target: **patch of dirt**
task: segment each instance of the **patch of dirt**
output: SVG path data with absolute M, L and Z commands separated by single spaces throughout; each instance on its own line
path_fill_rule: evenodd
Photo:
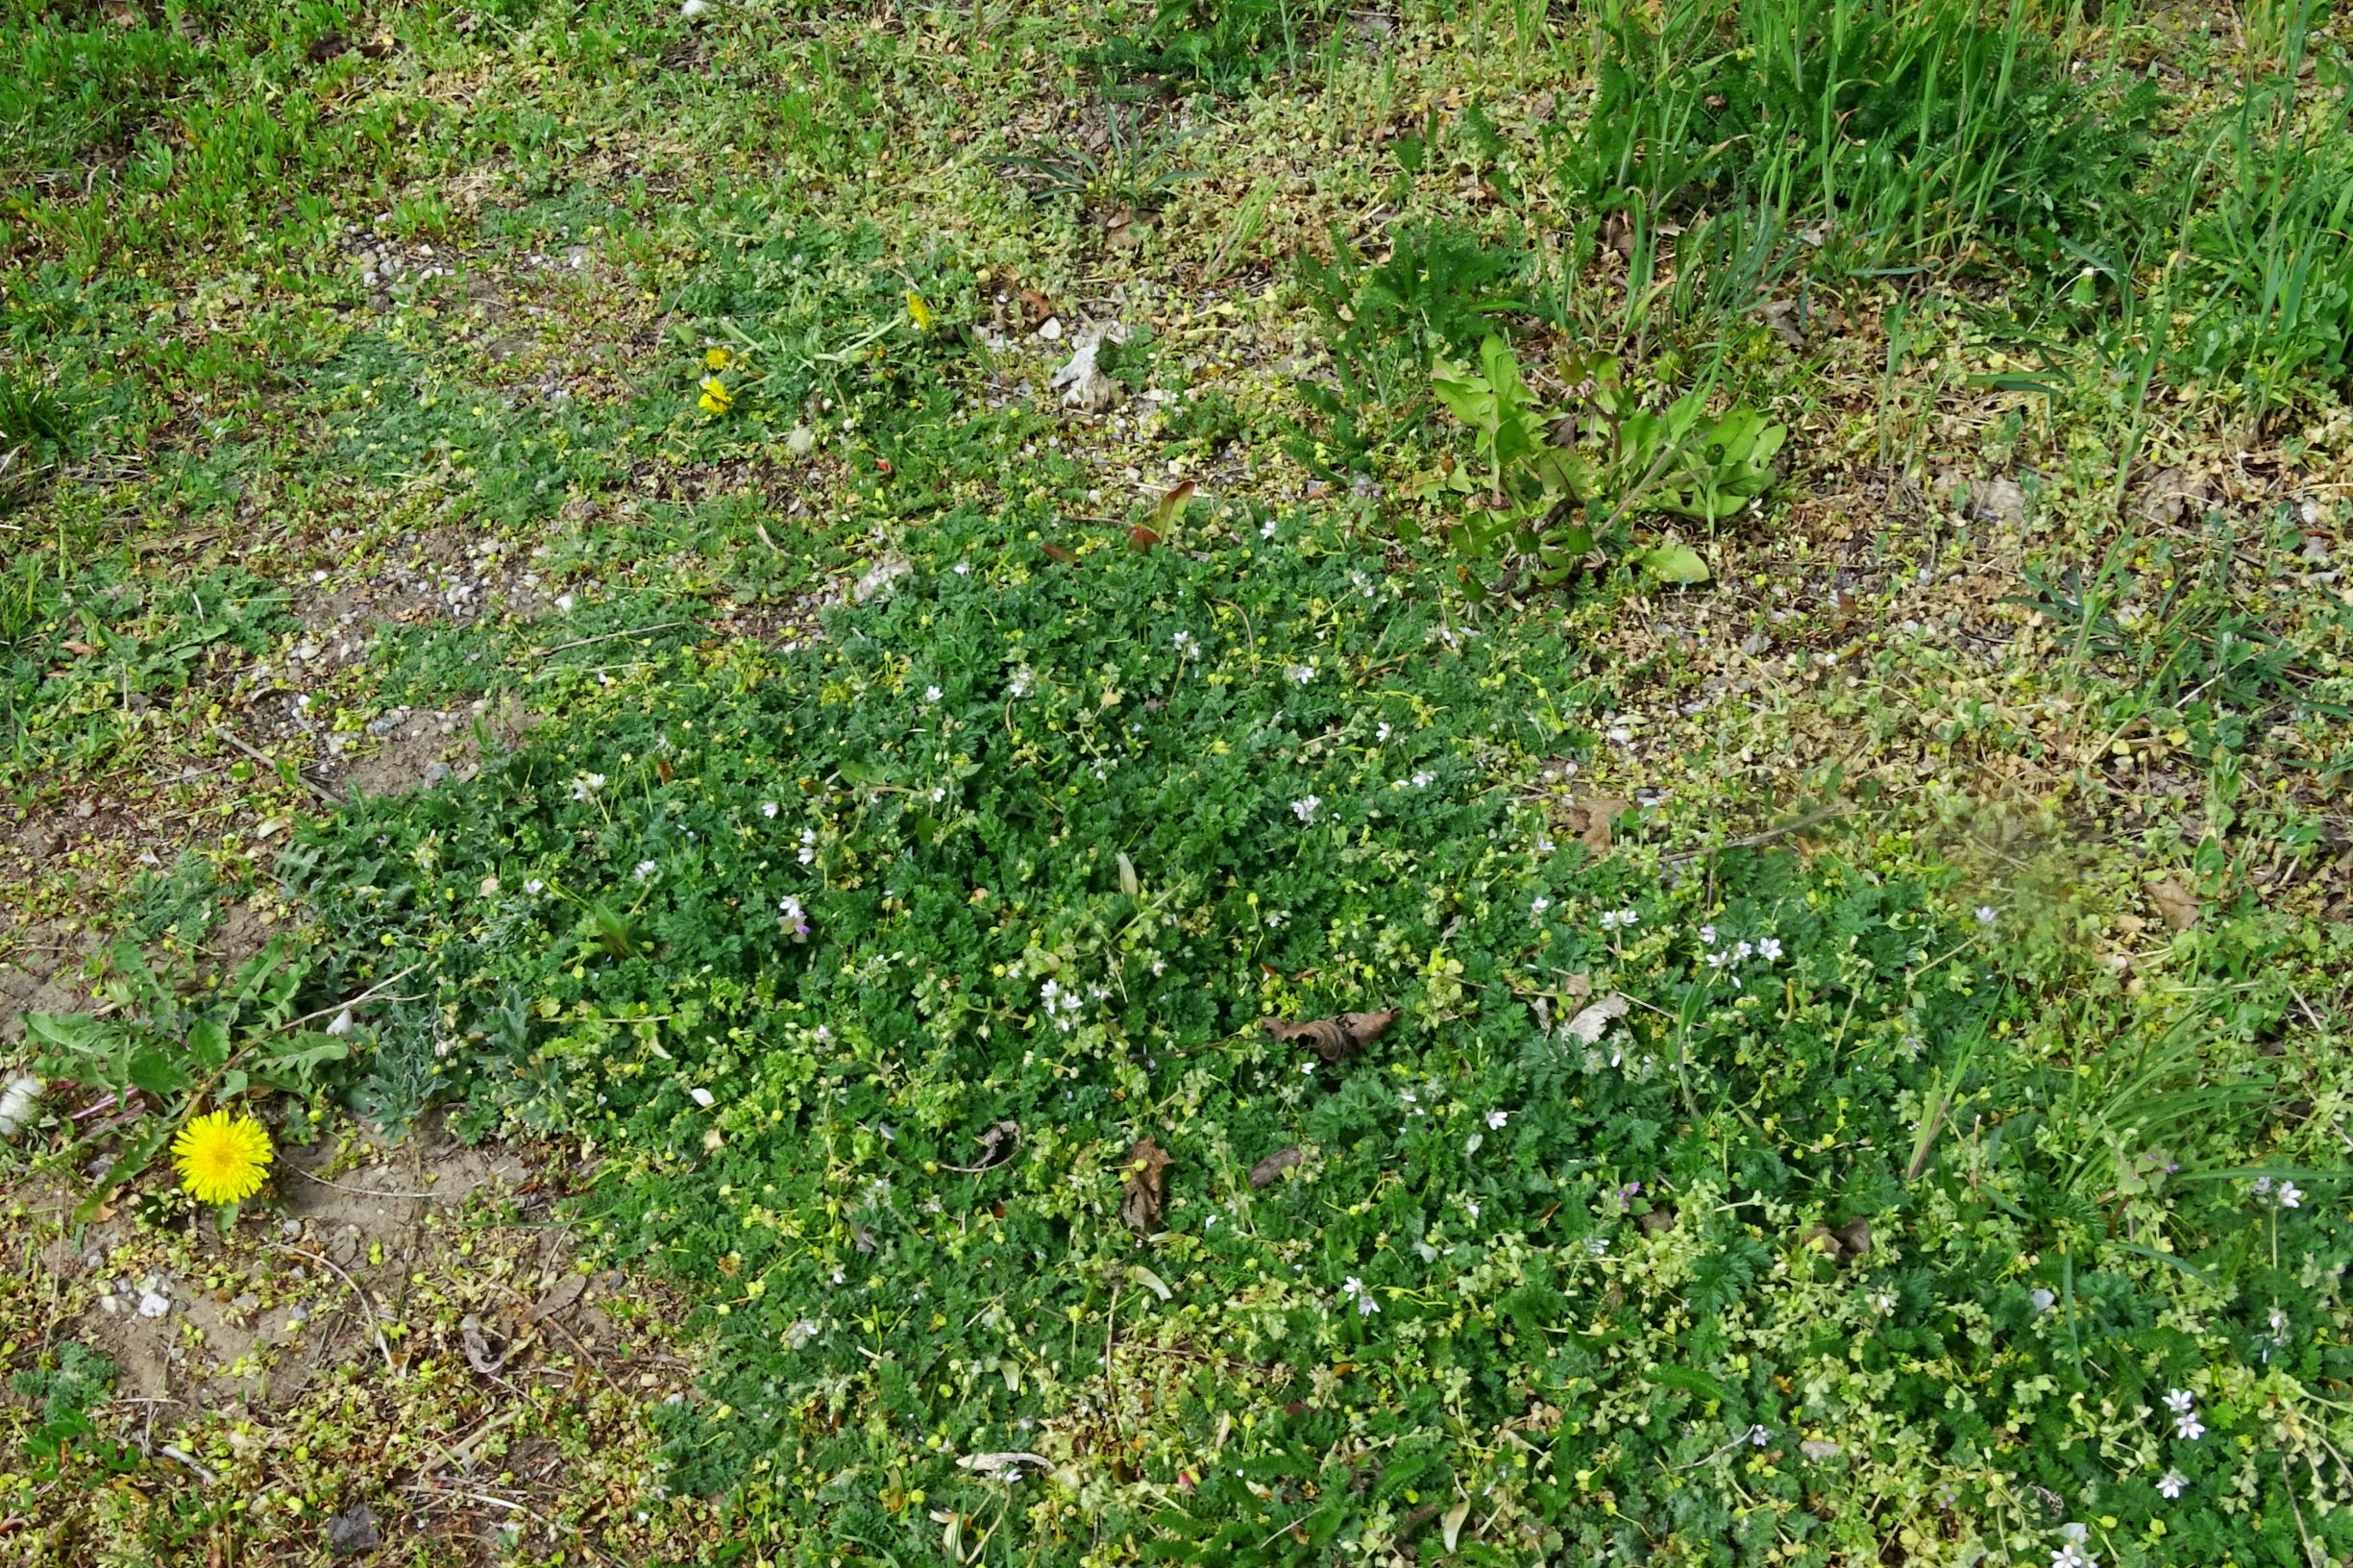
M 512 750 L 539 720 L 510 695 L 495 703 L 478 702 L 469 707 L 443 711 L 396 708 L 371 722 L 367 730 L 382 744 L 346 766 L 341 781 L 368 796 L 391 795 L 453 779 L 464 781 L 478 773 L 486 741 L 493 751 Z M 322 765 L 320 772 L 331 775 L 331 765 Z
M 13 1046 L 25 1039 L 24 1016 L 32 1013 L 75 1011 L 86 1005 L 86 997 L 77 980 L 85 962 L 99 944 L 91 932 L 64 921 L 39 921 L 13 929 L 14 915 L 0 911 L 0 1046 Z
M 34 1219 L 24 1229 L 34 1288 L 0 1297 L 0 1336 L 19 1347 L 2 1360 L 15 1372 L 68 1340 L 101 1352 L 116 1366 L 111 1398 L 94 1412 L 104 1434 L 145 1455 L 140 1494 L 256 1488 L 366 1505 L 386 1541 L 431 1543 L 432 1561 L 508 1561 L 518 1523 L 533 1547 L 611 1550 L 643 1526 L 657 1466 L 649 1412 L 688 1391 L 693 1364 L 671 1340 L 681 1313 L 663 1289 L 583 1265 L 559 1212 L 552 1171 L 514 1145 L 464 1146 L 436 1124 L 396 1145 L 353 1128 L 331 1145 L 281 1145 L 268 1193 L 246 1208 L 227 1237 L 152 1174 L 81 1226 L 67 1218 L 78 1190 L 20 1184 L 0 1201 Z M 322 1541 L 323 1518 L 280 1518 L 281 1550 Z M 0 1429 L 23 1407 L 0 1405 Z

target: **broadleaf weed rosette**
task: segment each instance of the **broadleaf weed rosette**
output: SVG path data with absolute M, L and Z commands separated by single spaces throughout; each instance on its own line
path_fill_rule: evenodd
M 275 1153 L 266 1130 L 251 1116 L 241 1113 L 216 1111 L 190 1120 L 173 1138 L 172 1154 L 184 1189 L 206 1204 L 224 1205 L 242 1202 L 260 1189 Z

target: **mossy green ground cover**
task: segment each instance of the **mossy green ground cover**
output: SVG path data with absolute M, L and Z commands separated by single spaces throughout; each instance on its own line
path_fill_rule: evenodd
M 400 1560 L 2323 1563 L 2353 1552 L 2346 1152 L 2342 408 L 2340 61 L 2326 17 L 2262 11 L 2224 39 L 2177 15 L 1787 4 L 1615 13 L 1214 5 L 821 13 L 754 6 L 9 12 L 32 84 L 5 110 L 10 567 L 0 623 L 16 839 L 10 991 L 43 1093 L 12 1147 L 30 1241 L 4 1299 L 19 1391 L 4 1539 L 59 1561 L 319 1551 L 322 1515 L 367 1501 Z M 442 1230 L 406 1262 L 350 1257 L 351 1318 L 334 1400 L 229 1404 L 184 1381 L 174 1457 L 92 1370 L 107 1279 L 151 1258 L 189 1271 L 258 1268 L 279 1194 L 214 1224 L 137 1156 L 214 1103 L 249 1105 L 291 1150 L 346 1128 L 529 1146 L 585 1259 L 680 1301 L 694 1391 L 633 1401 L 646 1339 L 509 1414 Z M 1395 1008 L 1378 1039 L 1328 1061 L 1261 1023 Z M 543 1430 L 562 1464 L 486 1470 L 466 1446 L 483 1419 Z

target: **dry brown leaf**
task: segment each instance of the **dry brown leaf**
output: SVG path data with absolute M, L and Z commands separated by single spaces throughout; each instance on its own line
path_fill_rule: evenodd
M 1255 1164 L 1247 1174 L 1248 1185 L 1254 1188 L 1262 1188 L 1273 1182 L 1285 1171 L 1295 1167 L 1302 1163 L 1303 1155 L 1298 1147 L 1290 1146 L 1269 1155 Z
M 586 1286 L 586 1277 L 575 1272 L 567 1275 L 546 1290 L 533 1305 L 528 1315 L 530 1321 L 543 1321 L 564 1311 L 577 1301 L 583 1293 Z
M 2146 893 L 2158 915 L 2175 931 L 2185 930 L 2197 922 L 2202 907 L 2197 897 L 2178 882 L 2171 879 L 2165 879 L 2147 885 Z
M 1166 1203 L 1164 1173 L 1172 1158 L 1149 1136 L 1139 1140 L 1128 1152 L 1120 1209 L 1121 1221 L 1138 1235 L 1151 1235 L 1161 1230 Z
M 1399 1015 L 1396 1009 L 1375 1012 L 1347 1013 L 1327 1018 L 1299 1021 L 1268 1017 L 1260 1019 L 1261 1026 L 1274 1041 L 1305 1044 L 1328 1064 L 1337 1064 L 1353 1058 L 1386 1030 Z
M 63 642 L 62 647 L 78 656 L 86 657 L 97 654 L 101 650 L 98 646 L 80 640 L 68 639 Z
M 1854 1263 L 1873 1250 L 1873 1235 L 1867 1218 L 1856 1218 L 1833 1230 L 1817 1224 L 1806 1234 L 1805 1240 L 1818 1248 L 1831 1262 L 1842 1268 Z
M 1630 809 L 1630 802 L 1611 796 L 1596 796 L 1573 799 L 1563 811 L 1560 821 L 1561 828 L 1585 845 L 1597 856 L 1608 853 L 1612 844 L 1612 825 L 1617 818 Z

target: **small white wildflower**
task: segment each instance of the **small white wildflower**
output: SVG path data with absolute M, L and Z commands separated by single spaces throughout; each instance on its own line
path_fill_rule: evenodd
M 2057 1299 L 2054 1293 L 2045 1287 L 2036 1287 L 2030 1293 L 2030 1300 L 2038 1314 L 2049 1311 Z
M 1509 1118 L 1509 1113 L 1502 1110 L 1492 1110 L 1486 1114 L 1485 1120 L 1487 1127 L 1491 1130 L 1499 1130 L 1506 1126 Z
M 2174 1500 L 2180 1497 L 2187 1484 L 2187 1479 L 2176 1468 L 2169 1468 L 2156 1483 L 2157 1490 L 2168 1500 Z
M 1261 531 L 1262 538 L 1270 539 L 1276 537 L 1278 526 L 1274 520 L 1270 519 L 1262 526 Z
M 1989 905 L 1981 905 L 1974 910 L 1974 918 L 1979 924 L 1989 926 L 1995 923 L 1998 917 L 1993 907 Z
M 2175 1426 L 2177 1437 L 2190 1441 L 2198 1440 L 2205 1433 L 2206 1429 L 2194 1414 L 2185 1414 L 2176 1418 Z
M 1392 733 L 1392 726 L 1388 722 L 1384 721 L 1379 723 L 1376 733 L 1376 743 L 1385 743 Z
M 698 1086 L 690 1089 L 690 1096 L 699 1108 L 710 1109 L 715 1103 L 715 1096 L 708 1089 Z
M 1699 929 L 1699 933 L 1704 944 L 1711 946 L 1715 944 L 1718 936 L 1717 929 L 1712 923 L 1702 924 Z
M 2190 1391 L 2179 1388 L 2170 1388 L 2163 1399 L 2167 1408 L 2177 1414 L 2186 1414 L 2194 1409 L 2194 1395 Z
M 639 862 L 634 869 L 634 878 L 641 882 L 646 881 L 659 870 L 655 861 L 650 859 Z
M 924 700 L 929 703 L 937 703 L 943 698 L 942 689 L 935 684 L 927 686 L 924 695 Z
M 1475 1221 L 1480 1217 L 1481 1207 L 1477 1201 L 1466 1197 L 1463 1201 L 1464 1207 L 1470 1218 Z
M 1379 1304 L 1358 1277 L 1349 1275 L 1344 1282 L 1342 1289 L 1345 1296 L 1354 1300 L 1360 1315 L 1372 1315 L 1380 1311 Z
M 1427 771 L 1417 771 L 1411 777 L 1411 782 L 1414 788 L 1427 788 L 1434 779 L 1434 775 Z
M 2059 1532 L 2064 1540 L 2080 1545 L 2088 1540 L 2089 1527 L 2079 1522 L 2069 1522 L 2060 1526 Z
M 2276 1202 L 2281 1209 L 2293 1209 L 2299 1207 L 2304 1192 L 2292 1182 L 2283 1181 L 2279 1188 Z
M 2096 1559 L 2082 1551 L 2078 1545 L 2071 1541 L 2050 1553 L 2051 1568 L 2096 1568 Z
M 1783 955 L 1783 947 L 1778 939 L 1769 937 L 1761 940 L 1757 946 L 1757 956 L 1768 962 L 1778 961 Z
M 1026 697 L 1030 689 L 1032 678 L 1031 673 L 1026 670 L 1017 670 L 1013 675 L 1009 684 L 1010 695 L 1017 698 Z
M 817 835 L 814 828 L 804 828 L 800 836 L 800 845 L 797 852 L 798 863 L 805 865 L 812 864 L 816 857 L 815 844 Z
M 1292 802 L 1290 808 L 1301 823 L 1311 823 L 1321 804 L 1320 797 L 1312 794 L 1303 798 Z
M 1532 916 L 1540 917 L 1551 907 L 1551 900 L 1547 897 L 1539 896 L 1532 901 Z
M 933 803 L 942 803 L 945 799 L 946 791 L 944 786 L 937 786 L 930 793 L 930 798 Z
M 761 815 L 765 818 L 772 820 L 777 816 L 780 808 L 777 802 L 771 800 L 762 803 L 760 807 Z
M 953 568 L 954 573 L 961 576 L 969 576 L 972 567 L 968 561 L 959 561 Z
M 1288 677 L 1296 683 L 1303 685 L 1309 683 L 1314 678 L 1315 671 L 1311 664 L 1299 664 L 1289 667 L 1287 672 Z
M 586 773 L 576 776 L 570 796 L 576 801 L 585 801 L 602 788 L 606 777 L 601 773 Z
M 2272 1179 L 2267 1176 L 2255 1178 L 2251 1184 L 2253 1192 L 2259 1196 L 2267 1196 L 2270 1191 L 2273 1185 Z
M 541 879 L 531 878 L 526 882 L 524 891 L 528 894 L 535 895 L 544 891 L 545 883 Z

